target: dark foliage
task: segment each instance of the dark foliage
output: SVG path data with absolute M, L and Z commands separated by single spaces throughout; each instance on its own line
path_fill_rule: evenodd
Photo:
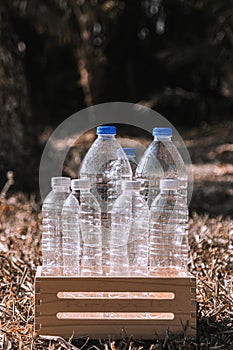
M 199 125 L 201 121 L 217 122 L 230 117 L 233 108 L 232 67 L 233 28 L 232 24 L 233 0 L 183 1 L 179 0 L 24 0 L 5 0 L 0 3 L 1 21 L 0 46 L 1 53 L 0 98 L 1 128 L 1 171 L 14 170 L 20 178 L 20 184 L 29 190 L 36 187 L 21 174 L 19 170 L 29 162 L 36 175 L 41 150 L 37 149 L 41 139 L 57 125 L 71 114 L 87 106 L 98 103 L 113 101 L 123 101 L 140 103 L 157 110 L 177 126 Z
M 38 120 L 48 118 L 50 122 L 56 124 L 71 113 L 87 105 L 112 101 L 143 102 L 161 112 L 173 122 L 184 124 L 198 123 L 202 120 L 219 120 L 219 114 L 229 115 L 232 107 L 232 57 L 233 39 L 232 16 L 233 4 L 232 0 L 185 1 L 179 0 L 131 0 L 127 1 L 109 0 L 89 0 L 69 1 L 65 0 L 39 1 L 20 1 L 8 2 L 8 8 L 16 24 L 15 29 L 26 45 L 25 62 L 33 109 Z

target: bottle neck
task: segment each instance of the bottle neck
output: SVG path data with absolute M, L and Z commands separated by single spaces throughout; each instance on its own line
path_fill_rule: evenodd
M 99 137 L 97 138 L 104 140 L 110 140 L 115 139 L 115 136 L 117 135 L 113 134 L 101 134 L 97 136 Z
M 165 189 L 161 189 L 160 194 L 163 195 L 170 195 L 172 196 L 179 195 L 179 194 L 178 190 Z
M 90 189 L 80 189 L 80 194 L 89 194 L 90 193 Z
M 127 155 L 128 160 L 130 161 L 131 160 L 135 161 L 136 157 L 133 155 Z
M 80 191 L 81 194 L 86 193 L 90 193 L 90 189 L 81 189 L 77 188 L 79 189 L 72 189 L 72 194 L 76 194 L 75 195 L 79 193 Z
M 129 194 L 129 193 L 132 194 L 138 194 L 139 195 L 140 194 L 140 190 L 130 189 L 124 189 L 123 192 Z
M 170 136 L 154 136 L 154 141 L 161 141 L 166 142 L 171 141 L 172 137 Z
M 69 194 L 70 190 L 70 187 L 68 186 L 53 186 L 52 189 L 54 192 L 68 192 Z

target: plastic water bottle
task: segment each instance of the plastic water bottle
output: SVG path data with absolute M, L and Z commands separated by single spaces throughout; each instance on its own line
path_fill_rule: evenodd
M 153 131 L 154 140 L 145 151 L 140 161 L 136 171 L 136 178 L 141 180 L 142 184 L 142 188 L 141 192 L 146 200 L 149 207 L 150 208 L 153 201 L 159 193 L 159 183 L 160 179 L 165 179 L 167 178 L 180 180 L 180 192 L 187 203 L 187 180 L 188 180 L 186 167 L 180 154 L 171 139 L 172 137 L 172 128 L 154 128 Z
M 132 179 L 132 171 L 128 160 L 122 148 L 116 139 L 116 128 L 113 126 L 99 126 L 97 129 L 97 139 L 96 139 L 87 153 L 81 165 L 80 172 L 80 178 L 90 178 L 91 184 L 91 192 L 97 199 L 101 208 L 102 242 L 103 265 L 109 268 L 109 246 L 111 217 L 111 210 L 114 202 L 120 194 L 120 184 L 122 179 Z M 116 152 L 121 153 L 120 167 L 113 167 L 113 165 L 118 158 Z
M 98 275 L 102 275 L 102 243 L 101 220 L 101 211 L 100 206 L 97 200 L 90 191 L 90 179 L 76 179 L 78 180 L 73 180 L 80 191 L 80 222 L 81 234 L 83 245 L 81 263 L 81 275 L 84 276 Z
M 135 177 L 137 165 L 135 154 L 135 149 L 133 148 L 123 148 L 123 150 L 126 155 L 128 159 L 132 172 L 132 179 L 136 178 Z M 121 158 L 122 154 L 122 150 L 118 148 L 117 153 L 117 160 L 115 160 L 111 161 L 111 173 L 113 176 L 114 179 L 115 173 L 119 173 L 122 166 L 122 160 Z M 117 193 L 121 194 L 121 181 L 118 181 L 117 184 Z
M 51 181 L 52 191 L 48 194 L 43 203 L 42 210 L 42 259 L 43 273 L 48 275 L 53 274 L 62 274 L 62 245 L 61 222 L 61 215 L 63 204 L 65 200 L 68 196 L 70 192 L 70 177 L 52 177 Z
M 181 274 L 185 272 L 187 267 L 188 251 L 188 208 L 185 201 L 179 192 L 179 180 L 165 179 L 160 181 L 160 186 L 161 192 L 152 204 L 150 212 L 149 235 L 149 267 L 151 273 L 176 273 Z
M 140 187 L 141 185 L 139 181 L 122 181 L 122 188 L 123 192 L 113 205 L 112 214 L 112 220 L 110 246 L 110 275 L 147 275 L 148 271 L 148 234 L 149 212 L 148 206 L 140 194 Z
M 71 186 L 72 192 L 65 201 L 63 206 L 62 213 L 62 237 L 63 247 L 62 245 L 63 253 L 63 274 L 67 275 L 80 276 L 80 257 L 81 253 L 80 232 L 80 220 L 79 216 L 80 208 L 78 199 L 79 195 L 78 188 L 76 180 L 71 180 Z
M 123 148 L 124 152 L 125 152 L 130 164 L 133 176 L 133 180 L 135 178 L 136 172 L 136 171 L 138 164 L 136 160 L 135 148 Z

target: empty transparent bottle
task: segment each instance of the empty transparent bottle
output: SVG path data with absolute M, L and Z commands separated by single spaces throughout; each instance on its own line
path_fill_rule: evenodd
M 80 232 L 80 225 L 79 212 L 80 210 L 78 198 L 79 198 L 79 192 L 78 194 L 79 187 L 77 184 L 76 180 L 71 180 L 71 186 L 72 192 L 65 201 L 63 206 L 62 213 L 62 237 L 63 247 L 62 245 L 63 253 L 63 275 L 69 275 L 80 276 L 80 257 L 81 253 Z
M 87 153 L 81 165 L 80 172 L 80 178 L 90 178 L 91 184 L 91 191 L 98 201 L 101 208 L 102 242 L 103 265 L 109 267 L 109 244 L 110 236 L 111 214 L 112 205 L 120 193 L 120 184 L 122 179 L 132 179 L 132 171 L 128 160 L 124 152 L 115 137 L 116 133 L 116 128 L 113 126 L 101 126 L 97 128 L 97 134 L 98 136 Z M 114 161 L 118 159 L 117 155 L 117 151 L 121 153 L 120 166 L 113 169 Z
M 172 141 L 172 128 L 154 128 L 153 131 L 154 140 L 145 151 L 140 161 L 136 171 L 136 178 L 141 180 L 142 184 L 142 188 L 141 192 L 146 200 L 149 207 L 150 208 L 153 201 L 159 193 L 159 183 L 160 179 L 178 179 L 180 182 L 180 187 L 179 191 L 187 203 L 187 180 L 188 180 L 186 167 L 180 154 Z
M 97 200 L 94 196 L 90 191 L 90 179 L 79 179 L 75 180 L 76 185 L 80 191 L 80 222 L 81 234 L 83 246 L 82 250 L 81 267 L 81 275 L 84 276 L 98 275 L 102 275 L 102 242 L 101 219 L 101 211 L 100 206 Z
M 61 274 L 63 262 L 62 261 L 62 243 L 61 220 L 61 215 L 63 204 L 65 200 L 68 196 L 70 192 L 70 177 L 52 177 L 51 181 L 52 191 L 48 194 L 43 203 L 42 210 L 42 260 L 43 272 L 44 274 L 53 275 Z
M 135 179 L 136 173 L 136 171 L 138 164 L 136 160 L 136 157 L 135 148 L 123 148 L 124 151 L 127 156 L 128 159 L 131 167 L 133 179 Z
M 161 192 L 152 204 L 150 212 L 149 233 L 149 267 L 151 273 L 172 273 L 181 274 L 186 272 L 188 256 L 188 208 L 186 202 L 179 192 L 179 181 L 171 179 L 160 180 L 160 186 Z
M 121 171 L 122 165 L 123 165 L 122 160 L 122 150 L 118 148 L 117 153 L 117 160 L 115 160 L 111 161 L 109 165 L 110 165 L 111 168 L 110 173 L 112 178 L 115 178 L 117 173 L 118 175 Z M 123 150 L 128 160 L 132 171 L 132 179 L 134 179 L 136 171 L 137 165 L 135 154 L 135 149 L 133 148 L 123 148 Z M 117 181 L 117 190 L 118 196 L 120 195 L 122 191 L 121 182 L 122 181 Z M 131 178 L 127 179 L 129 180 L 131 179 Z M 125 179 L 126 181 L 126 178 L 124 178 Z
M 122 193 L 113 205 L 112 214 L 112 224 L 110 244 L 110 275 L 146 275 L 148 272 L 148 230 L 149 210 L 147 204 L 140 194 L 140 181 L 122 181 Z

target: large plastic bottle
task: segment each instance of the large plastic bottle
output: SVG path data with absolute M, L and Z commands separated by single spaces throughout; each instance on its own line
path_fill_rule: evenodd
M 68 196 L 70 192 L 70 177 L 52 177 L 51 181 L 52 191 L 48 194 L 43 203 L 42 210 L 42 259 L 43 273 L 48 275 L 61 274 L 62 272 L 62 245 L 61 222 L 61 215 L 63 204 L 65 200 Z
M 161 191 L 152 204 L 150 211 L 149 236 L 149 268 L 151 273 L 163 273 L 161 274 L 172 273 L 181 274 L 186 272 L 188 256 L 188 208 L 186 202 L 179 192 L 179 180 L 165 179 L 160 181 L 160 187 Z
M 112 224 L 110 244 L 110 275 L 130 275 L 134 276 L 143 275 L 147 275 L 148 271 L 148 234 L 149 212 L 148 206 L 140 194 L 140 181 L 122 181 L 122 193 L 113 205 L 112 214 Z
M 95 275 L 99 276 L 102 275 L 102 243 L 101 220 L 101 211 L 100 206 L 97 200 L 94 196 L 90 191 L 90 179 L 78 179 L 74 180 L 80 191 L 80 222 L 81 234 L 83 245 L 81 263 L 81 276 L 88 276 Z
M 80 210 L 79 201 L 79 187 L 76 180 L 71 180 L 71 188 L 72 192 L 64 202 L 62 213 L 62 237 L 63 247 L 62 245 L 63 253 L 63 274 L 66 275 L 80 276 L 80 260 L 81 252 L 80 229 L 80 219 L 79 214 Z
M 142 184 L 142 188 L 141 192 L 146 200 L 149 207 L 150 208 L 153 201 L 159 193 L 159 183 L 160 179 L 165 179 L 167 178 L 180 180 L 180 192 L 187 203 L 187 185 L 188 179 L 186 167 L 180 154 L 172 141 L 172 128 L 154 128 L 153 131 L 154 140 L 145 151 L 140 161 L 136 171 L 136 178 L 141 180 Z
M 99 126 L 97 129 L 97 134 L 98 136 L 87 153 L 81 165 L 80 172 L 80 178 L 90 178 L 91 184 L 91 191 L 98 201 L 101 208 L 102 242 L 103 265 L 109 267 L 109 246 L 111 217 L 111 210 L 114 202 L 120 194 L 120 184 L 122 179 L 132 179 L 132 171 L 128 160 L 120 145 L 116 139 L 116 128 L 113 126 Z M 121 153 L 120 166 L 113 169 L 114 161 L 118 160 L 117 153 Z

